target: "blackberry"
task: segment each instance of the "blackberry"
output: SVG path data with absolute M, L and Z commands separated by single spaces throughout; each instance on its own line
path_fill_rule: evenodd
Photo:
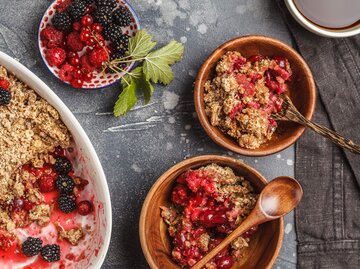
M 66 175 L 59 175 L 56 180 L 56 185 L 58 189 L 61 193 L 64 193 L 69 194 L 73 192 L 75 185 L 74 180 L 70 177 Z
M 43 243 L 41 239 L 32 237 L 28 237 L 22 244 L 22 246 L 21 246 L 23 254 L 28 257 L 31 257 L 36 255 L 39 254 L 42 248 L 42 243 Z
M 112 23 L 112 9 L 108 7 L 100 7 L 96 9 L 92 15 L 93 15 L 94 21 L 99 23 L 103 25 L 101 26 L 105 26 Z
M 56 156 L 55 159 L 54 169 L 58 172 L 62 174 L 68 174 L 72 169 L 72 165 L 71 163 L 66 157 L 62 156 Z
M 123 53 L 121 54 L 125 54 L 128 49 L 129 37 L 130 36 L 125 35 L 121 35 L 116 41 L 112 42 L 112 47 L 113 51 Z
M 116 71 L 119 72 L 120 74 L 121 70 L 120 69 L 124 70 L 127 66 L 127 64 L 125 63 L 119 63 L 117 64 L 112 64 L 112 67 L 117 71 L 112 70 L 114 69 L 109 68 L 106 70 L 110 73 L 116 73 Z M 110 62 L 116 59 L 119 59 L 124 57 L 124 53 L 120 52 L 115 52 L 110 55 Z M 118 68 L 115 68 L 116 67 Z
M 60 210 L 65 213 L 69 213 L 75 210 L 76 208 L 75 196 L 73 195 L 63 194 L 62 193 L 58 199 L 58 205 Z
M 104 31 L 104 35 L 105 39 L 109 41 L 114 42 L 118 41 L 121 37 L 122 35 L 122 31 L 120 26 L 113 24 L 105 27 Z
M 116 24 L 123 27 L 128 26 L 133 22 L 133 17 L 131 12 L 127 9 L 123 7 L 121 7 L 113 12 L 113 19 Z
M 3 88 L 0 87 L 0 106 L 8 105 L 10 103 L 11 99 L 11 93 L 7 90 Z
M 98 7 L 102 7 L 105 6 L 110 8 L 113 9 L 117 6 L 116 1 L 117 0 L 96 0 L 96 4 Z
M 42 258 L 46 261 L 49 262 L 55 262 L 60 260 L 60 246 L 55 244 L 51 244 L 53 245 L 46 245 L 42 248 L 41 253 Z
M 55 14 L 52 19 L 52 23 L 55 28 L 61 31 L 65 31 L 69 29 L 72 25 L 71 19 L 68 13 L 66 12 L 59 12 Z
M 89 6 L 93 4 L 94 0 L 81 0 L 87 5 L 85 6 Z
M 75 0 L 68 8 L 68 12 L 70 16 L 73 21 L 79 21 L 85 14 L 86 9 L 87 5 L 81 0 Z

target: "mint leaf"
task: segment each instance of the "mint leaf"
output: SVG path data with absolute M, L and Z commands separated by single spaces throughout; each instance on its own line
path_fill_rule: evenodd
M 182 44 L 176 41 L 171 41 L 168 45 L 153 52 L 149 53 L 146 57 L 143 65 L 143 69 L 146 79 L 155 83 L 159 82 L 167 85 L 173 80 L 174 76 L 173 72 L 170 65 L 180 60 L 183 56 L 184 48 Z
M 128 49 L 129 53 L 133 58 L 138 59 L 144 57 L 155 47 L 156 43 L 156 42 L 152 41 L 152 36 L 145 31 L 146 30 L 139 30 L 134 37 L 130 38 L 129 41 Z
M 137 101 L 136 92 L 137 88 L 136 79 L 132 78 L 127 73 L 123 78 L 122 80 L 123 90 L 119 96 L 114 108 L 114 115 L 117 117 L 124 115 L 135 105 Z

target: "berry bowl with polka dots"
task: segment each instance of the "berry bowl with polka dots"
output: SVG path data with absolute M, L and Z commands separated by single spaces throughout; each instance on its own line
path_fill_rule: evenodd
M 137 14 L 128 2 L 123 0 L 56 0 L 49 6 L 41 20 L 38 32 L 38 45 L 40 53 L 45 65 L 54 76 L 75 88 L 84 89 L 99 89 L 111 86 L 121 80 L 122 76 L 134 67 L 135 62 L 125 63 L 118 63 L 114 64 L 112 61 L 125 57 L 128 46 L 129 38 L 134 36 L 140 28 L 140 23 Z

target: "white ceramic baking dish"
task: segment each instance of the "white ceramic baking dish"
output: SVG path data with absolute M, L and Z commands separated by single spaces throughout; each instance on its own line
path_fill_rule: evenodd
M 40 79 L 33 73 L 20 63 L 4 53 L 0 52 L 0 64 L 33 89 L 43 98 L 49 102 L 60 114 L 63 121 L 71 133 L 74 141 L 74 149 L 78 157 L 78 163 L 74 164 L 80 169 L 82 174 L 85 174 L 91 183 L 89 184 L 94 194 L 94 205 L 96 209 L 96 222 L 94 230 L 87 244 L 87 253 L 86 261 L 81 261 L 78 265 L 70 266 L 79 269 L 99 269 L 104 261 L 109 245 L 111 236 L 112 222 L 111 201 L 108 186 L 104 172 L 98 157 L 88 137 L 82 127 L 68 108 L 52 90 Z

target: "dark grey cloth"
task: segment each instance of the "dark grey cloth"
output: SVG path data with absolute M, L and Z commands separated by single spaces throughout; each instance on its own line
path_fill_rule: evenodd
M 335 268 L 360 269 L 360 156 L 341 149 L 324 138 L 308 130 L 296 145 L 296 159 L 295 174 L 304 189 L 304 198 L 296 212 L 296 228 L 298 240 L 298 268 Z M 319 123 L 334 129 L 346 137 L 353 139 L 356 143 L 360 143 L 360 36 L 338 39 L 332 39 L 318 36 L 304 29 L 291 17 L 282 0 L 277 0 L 299 51 L 308 63 L 313 73 L 317 85 L 318 95 L 316 111 L 313 120 Z

